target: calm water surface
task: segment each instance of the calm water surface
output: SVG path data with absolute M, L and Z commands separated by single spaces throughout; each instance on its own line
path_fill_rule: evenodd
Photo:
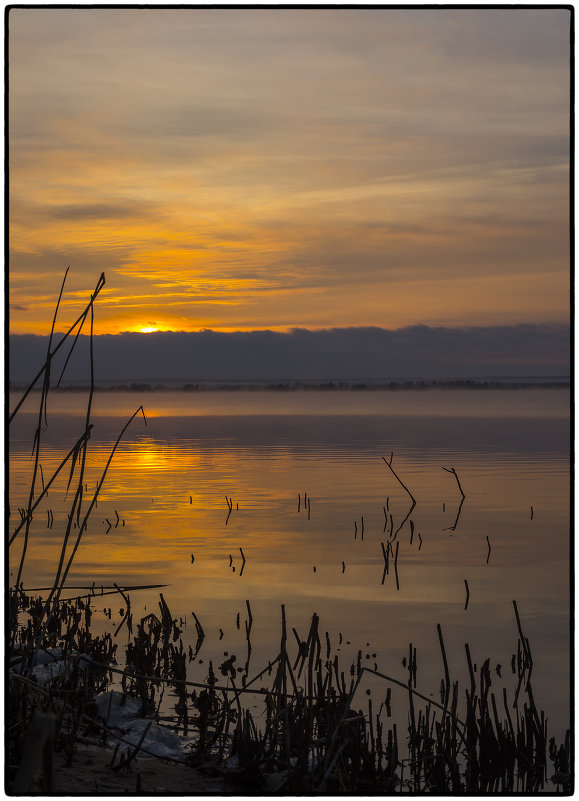
M 570 717 L 569 670 L 570 539 L 569 532 L 569 391 L 567 390 L 447 390 L 347 392 L 309 392 L 96 393 L 87 483 L 92 492 L 114 442 L 129 416 L 142 402 L 148 419 L 135 418 L 116 453 L 66 584 L 168 584 L 162 591 L 174 617 L 186 618 L 185 641 L 195 643 L 194 610 L 207 635 L 198 661 L 189 666 L 191 679 L 203 678 L 209 658 L 219 663 L 225 652 L 238 654 L 238 664 L 245 663 L 246 600 L 253 613 L 251 677 L 278 653 L 280 606 L 285 603 L 289 625 L 305 638 L 314 610 L 347 669 L 361 648 L 365 664 L 406 681 L 402 660 L 411 641 L 418 651 L 418 687 L 437 696 L 442 667 L 435 624 L 442 624 L 452 675 L 465 684 L 464 643 L 469 642 L 474 661 L 503 665 L 502 676 L 511 693 L 510 661 L 518 639 L 511 600 L 516 599 L 533 652 L 535 697 L 550 719 L 549 734 L 561 737 Z M 23 577 L 27 589 L 52 584 L 65 525 L 67 475 L 60 478 L 35 516 Z M 83 431 L 84 397 L 74 392 L 52 396 L 41 458 L 45 479 Z M 36 395 L 28 400 L 12 426 L 10 452 L 11 529 L 18 520 L 17 507 L 27 504 Z M 397 536 L 399 589 L 392 568 L 383 580 L 382 543 L 403 524 Z M 131 594 L 135 618 L 157 608 L 158 590 Z M 381 459 L 392 454 L 395 472 L 417 500 L 409 518 L 410 498 Z M 457 481 L 443 467 L 455 469 L 467 498 L 461 506 Z M 13 575 L 19 559 L 19 537 L 10 554 Z M 386 687 L 371 686 L 380 704 Z M 54 527 L 47 529 L 47 509 L 53 510 Z M 470 603 L 465 611 L 465 578 L 470 588 Z M 120 620 L 116 612 L 109 626 L 112 632 Z M 242 574 L 241 548 L 247 560 Z M 407 703 L 401 691 L 400 710 Z

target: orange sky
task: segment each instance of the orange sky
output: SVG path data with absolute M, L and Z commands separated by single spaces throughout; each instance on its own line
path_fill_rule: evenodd
M 9 17 L 10 327 L 13 332 L 47 333 L 64 270 L 71 265 L 62 326 L 81 309 L 102 270 L 108 279 L 97 306 L 96 334 L 158 328 L 176 330 L 357 326 L 451 325 L 565 322 L 569 315 L 569 12 L 562 9 L 364 10 L 150 10 L 14 8 Z

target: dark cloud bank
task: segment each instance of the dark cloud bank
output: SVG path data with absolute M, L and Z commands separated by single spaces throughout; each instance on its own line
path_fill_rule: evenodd
M 500 376 L 520 378 L 531 376 L 568 376 L 570 371 L 570 328 L 563 325 L 524 325 L 492 327 L 446 328 L 419 325 L 395 330 L 388 330 L 372 327 L 317 330 L 296 329 L 289 333 L 262 331 L 225 333 L 206 331 L 190 333 L 168 332 L 149 334 L 127 333 L 94 337 L 95 371 L 99 383 L 146 381 L 160 382 L 221 381 L 335 380 L 454 379 Z M 9 373 L 11 382 L 21 383 L 32 379 L 45 357 L 48 338 L 31 335 L 12 335 L 9 340 Z M 82 336 L 67 369 L 67 382 L 86 382 L 88 378 L 88 338 Z M 68 343 L 60 350 L 67 353 Z

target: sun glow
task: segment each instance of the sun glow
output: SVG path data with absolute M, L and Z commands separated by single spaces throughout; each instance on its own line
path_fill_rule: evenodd
M 140 334 L 141 333 L 151 333 L 156 332 L 160 330 L 158 327 L 152 326 L 144 326 L 139 329 Z

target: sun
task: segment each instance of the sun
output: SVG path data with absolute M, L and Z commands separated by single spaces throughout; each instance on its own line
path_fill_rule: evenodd
M 141 333 L 151 333 L 156 332 L 160 330 L 158 327 L 154 326 L 144 326 L 139 329 L 140 334 Z

